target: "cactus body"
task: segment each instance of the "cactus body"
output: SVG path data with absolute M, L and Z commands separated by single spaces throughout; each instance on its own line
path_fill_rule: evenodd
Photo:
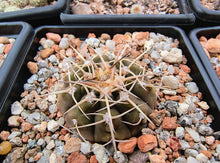
M 99 54 L 100 52 L 95 52 L 95 54 L 90 54 L 87 59 L 82 58 L 76 62 L 71 62 L 71 66 L 69 68 L 69 73 L 63 77 L 63 82 L 61 82 L 57 85 L 58 99 L 57 106 L 63 115 L 66 123 L 70 129 L 76 129 L 83 138 L 95 142 L 107 142 L 112 141 L 116 150 L 115 142 L 118 140 L 124 140 L 136 135 L 141 129 L 146 126 L 146 120 L 150 121 L 147 116 L 152 113 L 156 100 L 156 92 L 154 87 L 150 83 L 146 75 L 145 76 L 146 70 L 137 63 L 137 59 L 132 59 L 122 54 L 115 55 L 107 53 Z

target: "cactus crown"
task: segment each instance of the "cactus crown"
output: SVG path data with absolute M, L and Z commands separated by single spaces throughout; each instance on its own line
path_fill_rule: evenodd
M 55 89 L 58 96 L 57 106 L 63 115 L 70 130 L 77 130 L 82 139 L 98 142 L 112 142 L 116 152 L 116 141 L 127 139 L 137 134 L 146 124 L 146 120 L 150 121 L 147 115 L 151 114 L 156 101 L 156 92 L 154 87 L 150 83 L 146 75 L 146 69 L 138 64 L 139 59 L 147 52 L 147 50 L 137 58 L 132 59 L 127 52 L 130 46 L 126 44 L 121 49 L 117 55 L 108 51 L 104 52 L 94 48 L 92 53 L 80 54 L 73 46 L 72 49 L 78 54 L 78 59 L 74 61 L 64 57 L 68 62 L 68 68 L 67 73 L 63 76 L 63 80 L 59 82 Z

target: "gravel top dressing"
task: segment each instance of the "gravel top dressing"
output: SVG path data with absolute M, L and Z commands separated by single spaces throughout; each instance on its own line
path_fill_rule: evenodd
M 153 163 L 178 162 L 184 163 L 189 162 L 211 162 L 220 161 L 220 151 L 219 132 L 214 132 L 210 125 L 214 120 L 212 115 L 207 114 L 209 107 L 197 85 L 190 76 L 191 69 L 187 65 L 187 59 L 180 48 L 178 40 L 158 33 L 145 31 L 132 33 L 116 34 L 112 37 L 106 32 L 98 36 L 91 32 L 84 41 L 71 34 L 60 35 L 55 33 L 47 33 L 39 42 L 40 46 L 33 60 L 28 62 L 27 66 L 32 74 L 24 85 L 24 90 L 19 101 L 14 101 L 11 106 L 11 115 L 8 119 L 8 126 L 12 127 L 10 131 L 3 130 L 0 134 L 2 141 L 0 145 L 0 155 L 7 155 L 4 162 L 20 163 L 27 162 L 35 162 L 42 163 L 46 162 L 91 163 L 99 162 L 142 163 L 149 161 Z

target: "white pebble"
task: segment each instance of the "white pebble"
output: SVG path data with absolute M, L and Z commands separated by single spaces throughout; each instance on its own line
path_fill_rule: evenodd
M 49 131 L 54 132 L 58 130 L 59 128 L 59 124 L 54 120 L 50 120 L 47 125 L 48 132 Z
M 106 47 L 107 47 L 111 50 L 109 51 L 114 51 L 115 47 L 115 42 L 111 40 L 107 40 L 106 43 Z
M 4 44 L 0 44 L 0 54 L 3 54 L 5 46 Z
M 162 51 L 161 54 L 162 58 L 165 62 L 172 63 L 181 63 L 182 61 L 182 57 L 183 59 L 182 54 L 182 50 L 177 48 L 172 48 L 170 52 L 169 52 L 166 50 Z
M 195 142 L 200 142 L 201 140 L 198 132 L 195 131 L 195 130 L 188 127 L 185 127 L 186 131 L 188 132 Z
M 42 46 L 45 48 L 50 48 L 55 44 L 54 41 L 53 41 L 49 39 L 48 39 L 44 41 L 43 40 Z
M 200 163 L 207 163 L 208 161 L 208 157 L 207 157 L 202 153 L 201 153 L 197 155 L 196 158 Z
M 10 116 L 8 119 L 8 126 L 14 127 L 18 127 L 20 124 L 20 122 L 18 122 L 18 118 L 21 118 L 18 116 Z
M 11 109 L 11 114 L 14 115 L 20 115 L 24 109 L 21 104 L 20 102 L 16 101 L 12 104 Z
M 96 38 L 92 37 L 89 38 L 88 37 L 85 41 L 90 47 L 97 48 L 99 46 L 100 42 L 101 41 Z
M 123 152 L 117 151 L 117 156 L 115 152 L 114 157 L 114 161 L 115 159 L 117 163 L 123 163 L 128 162 L 128 160 L 127 156 L 122 153 Z
M 9 135 L 7 139 L 10 140 L 21 135 L 22 133 L 18 131 L 15 131 L 13 132 Z
M 52 104 L 54 105 L 50 105 L 49 108 L 49 112 L 52 114 L 57 112 L 57 108 L 56 104 Z
M 189 156 L 187 159 L 187 163 L 201 163 L 193 157 Z
M 57 161 L 57 157 L 55 153 L 53 153 L 50 155 L 49 162 L 52 163 L 56 163 Z
M 189 82 L 185 84 L 188 91 L 192 93 L 196 93 L 200 90 L 199 89 L 195 82 Z
M 167 71 L 171 74 L 174 74 L 175 70 L 173 66 L 174 65 L 169 65 L 167 69 L 169 70 Z
M 46 149 L 50 150 L 54 148 L 55 146 L 54 140 L 51 140 L 46 147 Z
M 69 45 L 68 38 L 62 38 L 59 44 L 59 48 L 64 49 L 70 48 L 69 47 Z
M 105 150 L 104 146 L 96 143 L 92 145 L 92 151 L 95 155 L 98 162 L 108 163 L 107 162 L 109 161 L 109 157 L 107 153 L 108 153 L 106 149 Z
M 164 85 L 165 86 L 166 86 L 172 89 L 178 89 L 179 87 L 179 81 L 176 77 L 172 76 L 166 76 L 162 77 L 162 82 Z
M 91 143 L 88 141 L 84 142 L 83 143 L 82 141 L 80 150 L 83 154 L 87 154 L 91 152 Z
M 180 139 L 183 139 L 185 135 L 185 131 L 183 127 L 177 127 L 175 131 L 176 137 Z
M 184 102 L 182 103 L 177 104 L 180 106 L 177 108 L 177 112 L 179 116 L 180 116 L 187 113 L 188 112 L 189 104 L 188 104 Z

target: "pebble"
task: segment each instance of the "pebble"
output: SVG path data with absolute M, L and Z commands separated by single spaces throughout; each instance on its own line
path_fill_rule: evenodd
M 167 140 L 170 136 L 170 132 L 166 130 L 161 131 L 163 132 L 159 132 L 160 135 L 159 138 L 162 139 L 165 143 Z
M 209 39 L 208 40 L 205 48 L 211 53 L 220 53 L 220 39 L 211 38 Z
M 51 47 L 55 44 L 53 40 L 48 39 L 42 42 L 43 49 L 44 48 L 53 48 Z
M 19 131 L 15 131 L 13 132 L 8 136 L 8 140 L 10 140 L 16 137 L 22 136 L 20 135 L 23 134 Z
M 199 133 L 195 130 L 191 128 L 187 127 L 185 127 L 185 129 L 193 139 L 195 142 L 200 142 L 201 141 Z
M 46 144 L 44 139 L 42 138 L 40 138 L 39 140 L 38 138 L 37 145 L 40 146 L 44 147 Z
M 198 151 L 197 151 L 193 149 L 186 149 L 184 153 L 186 157 L 193 156 L 191 157 L 195 157 L 199 154 Z
M 202 109 L 207 110 L 209 109 L 209 107 L 207 103 L 208 102 L 202 101 L 197 103 Z
M 21 126 L 22 132 L 25 132 L 31 129 L 32 128 L 32 124 L 31 124 L 27 122 L 22 122 Z
M 47 123 L 47 127 L 48 131 L 54 132 L 58 130 L 60 126 L 59 125 L 57 122 L 58 121 L 52 120 L 51 120 Z
M 51 141 L 47 144 L 46 149 L 51 150 L 55 147 L 55 143 L 54 140 L 49 140 Z
M 11 139 L 10 140 L 9 142 L 17 146 L 22 147 L 23 143 L 22 144 L 22 139 L 20 137 L 16 137 Z
M 200 125 L 198 128 L 198 132 L 203 135 L 211 135 L 213 132 L 212 128 L 208 126 L 204 125 Z
M 0 135 L 0 139 L 4 141 L 8 139 L 8 137 L 10 134 L 10 132 L 6 131 L 2 130 L 4 131 L 1 131 Z
M 209 159 L 208 160 L 208 156 L 207 158 L 204 154 L 201 153 L 197 155 L 196 158 L 200 163 L 207 163 Z
M 57 159 L 57 157 L 55 153 L 52 153 L 49 158 L 49 162 L 52 163 L 56 163 Z
M 177 128 L 177 122 L 176 124 L 177 118 L 178 117 L 164 117 L 162 124 L 162 129 L 172 130 Z
M 64 147 L 66 152 L 69 153 L 75 152 L 79 152 L 81 147 L 81 142 L 82 142 L 79 138 L 73 137 L 71 137 L 71 138 L 67 140 L 65 146 Z
M 1 43 L 0 46 L 0 54 L 3 54 L 5 46 L 5 45 Z
M 80 151 L 84 154 L 89 154 L 91 152 L 92 148 L 91 143 L 88 141 L 84 141 L 86 142 L 81 142 L 81 146 Z
M 163 60 L 163 61 L 174 64 L 177 63 L 181 63 L 183 59 L 182 50 L 177 48 L 172 48 L 170 52 L 166 50 L 165 50 L 161 52 L 161 56 Z
M 67 163 L 89 163 L 89 162 L 85 156 L 77 152 L 73 152 L 68 156 L 67 161 Z
M 48 57 L 52 54 L 54 53 L 54 49 L 50 48 L 46 48 L 40 51 L 41 58 L 42 57 L 44 59 Z
M 97 160 L 100 162 L 107 163 L 109 160 L 109 156 L 107 150 L 104 148 L 105 147 L 99 144 L 96 143 L 92 145 L 92 151 L 95 155 Z
M 165 115 L 165 110 L 161 110 L 161 111 L 154 110 L 154 112 L 149 115 L 149 117 L 156 126 L 160 126 L 160 125 L 162 122 Z
M 178 89 L 179 87 L 179 81 L 176 77 L 172 76 L 164 76 L 163 78 L 162 76 L 162 81 L 163 85 L 168 87 L 169 88 L 174 89 Z
M 12 104 L 11 109 L 11 114 L 14 115 L 20 115 L 21 113 L 24 109 L 21 104 L 20 102 L 16 101 Z
M 54 105 L 50 105 L 49 108 L 49 112 L 52 114 L 57 112 L 57 108 L 56 104 L 52 104 Z
M 8 126 L 14 127 L 18 127 L 20 124 L 21 123 L 17 120 L 21 117 L 17 116 L 10 116 L 8 119 Z
M 181 145 L 178 138 L 176 137 L 172 137 L 168 138 L 168 139 L 166 143 L 172 150 L 176 152 L 177 150 L 178 152 L 178 150 Z
M 171 114 L 171 116 L 176 116 L 177 114 L 178 103 L 174 101 L 166 101 L 165 104 L 166 110 L 170 112 Z
M 115 152 L 114 156 L 114 160 L 118 161 L 116 162 L 119 163 L 123 163 L 128 162 L 128 160 L 127 156 L 122 153 L 123 152 L 117 151 L 117 156 Z
M 185 135 L 185 131 L 183 127 L 177 127 L 175 131 L 175 134 L 177 138 L 182 139 L 183 139 Z
M 37 74 L 33 74 L 27 81 L 29 84 L 33 84 L 34 82 L 38 80 L 38 75 Z
M 0 43 L 3 44 L 9 44 L 10 42 L 9 43 L 9 38 L 7 37 L 1 36 L 0 39 Z
M 68 38 L 62 38 L 60 42 L 59 43 L 59 48 L 64 49 L 68 49 L 69 47 L 69 45 Z
M 191 147 L 188 142 L 184 140 L 180 140 L 180 146 L 181 144 L 180 149 L 185 150 L 191 148 Z
M 33 125 L 40 124 L 41 116 L 42 115 L 38 112 L 34 112 L 32 113 L 27 117 L 26 121 L 32 124 Z
M 173 96 L 177 94 L 178 93 L 174 90 L 163 90 L 162 92 L 167 95 L 172 95 Z
M 179 118 L 179 124 L 180 122 L 181 126 L 185 127 L 183 126 L 191 126 L 192 124 L 192 120 L 193 120 L 190 116 L 186 114 L 187 115 L 184 115 Z
M 34 148 L 36 145 L 36 140 L 34 139 L 29 139 L 28 142 L 27 148 L 30 149 Z
M 165 161 L 163 157 L 164 156 L 156 155 L 152 155 L 148 158 L 150 158 L 150 162 L 153 163 L 165 163 Z
M 216 151 L 219 155 L 220 153 L 220 145 L 219 143 L 216 147 Z
M 106 43 L 106 47 L 107 47 L 111 50 L 109 51 L 114 51 L 115 47 L 115 41 L 109 40 L 107 40 Z
M 213 145 L 215 141 L 215 138 L 212 136 L 208 136 L 205 138 L 205 142 L 209 145 Z
M 200 162 L 193 157 L 189 156 L 187 159 L 187 163 L 198 163 Z
M 46 68 L 42 68 L 38 71 L 37 76 L 38 74 L 38 80 L 39 82 L 43 82 L 44 81 L 50 77 L 51 77 L 52 73 L 51 70 L 50 70 Z
M 138 150 L 136 151 L 135 151 L 131 154 L 128 156 L 129 163 L 140 163 L 147 162 L 147 161 L 149 158 L 149 154 L 148 153 L 144 153 L 139 150 Z
M 157 141 L 156 137 L 153 135 L 140 135 L 142 136 L 138 137 L 137 143 L 139 148 L 141 152 L 147 152 L 151 150 L 156 147 L 157 147 L 158 144 Z
M 194 82 L 189 82 L 185 84 L 186 87 L 189 92 L 194 93 L 198 93 L 199 89 L 196 83 Z
M 58 58 L 54 55 L 50 55 L 48 58 L 49 61 L 54 65 L 58 65 L 59 63 Z
M 174 160 L 174 163 L 187 163 L 186 159 L 182 157 L 178 157 L 178 158 Z
M 119 142 L 118 147 L 119 150 L 123 153 L 132 153 L 133 152 L 135 147 L 136 147 L 137 142 L 137 138 L 135 137 L 133 137 L 127 140 L 129 141 L 126 142 Z
M 184 102 L 182 103 L 178 103 L 177 112 L 179 116 L 180 116 L 187 113 L 189 108 L 189 104 L 188 104 Z
M 47 32 L 49 33 L 46 33 L 47 40 L 48 39 L 55 41 L 53 42 L 59 43 L 61 40 L 61 36 L 59 34 L 53 33 Z
M 38 71 L 38 65 L 34 62 L 29 61 L 27 64 L 27 66 L 29 70 L 32 74 L 36 74 Z

